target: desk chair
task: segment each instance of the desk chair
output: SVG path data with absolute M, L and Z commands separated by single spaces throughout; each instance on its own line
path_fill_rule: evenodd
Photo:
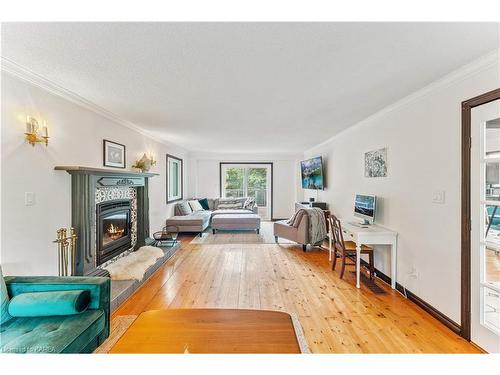
M 332 270 L 335 270 L 337 260 L 337 256 L 340 257 L 342 263 L 341 265 L 340 278 L 342 279 L 344 274 L 347 258 L 354 262 L 347 265 L 356 265 L 356 243 L 352 241 L 344 241 L 340 220 L 331 213 L 329 219 L 332 236 L 333 257 L 332 262 Z M 373 248 L 368 246 L 362 245 L 361 250 L 361 254 L 368 254 L 369 258 L 369 263 L 370 279 L 373 280 L 374 270 L 374 261 Z

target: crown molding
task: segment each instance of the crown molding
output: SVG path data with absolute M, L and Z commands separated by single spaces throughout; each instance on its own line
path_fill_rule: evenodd
M 204 160 L 211 160 L 236 162 L 261 161 L 280 161 L 301 160 L 303 157 L 303 153 L 299 152 L 222 152 L 199 151 L 197 152 L 190 152 L 189 156 L 191 159 Z
M 309 153 L 328 144 L 341 134 L 345 132 L 366 124 L 374 120 L 424 97 L 434 91 L 451 84 L 459 82 L 468 78 L 495 65 L 500 64 L 500 49 L 496 49 L 471 62 L 432 82 L 428 85 L 418 90 L 387 106 L 364 119 L 346 128 L 324 141 L 304 151 L 304 153 Z
M 97 114 L 107 119 L 132 130 L 159 143 L 169 146 L 179 147 L 188 152 L 189 150 L 182 146 L 179 146 L 165 140 L 155 133 L 150 132 L 106 109 L 65 88 L 50 80 L 34 72 L 27 68 L 22 66 L 7 58 L 1 56 L 1 71 L 32 85 L 80 106 Z

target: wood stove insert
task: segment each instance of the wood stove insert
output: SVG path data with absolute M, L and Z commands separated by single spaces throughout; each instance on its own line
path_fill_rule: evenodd
M 131 200 L 113 200 L 100 203 L 96 207 L 96 228 L 97 232 L 96 267 L 115 257 L 125 251 L 130 250 L 132 241 L 131 236 L 132 223 L 131 220 Z

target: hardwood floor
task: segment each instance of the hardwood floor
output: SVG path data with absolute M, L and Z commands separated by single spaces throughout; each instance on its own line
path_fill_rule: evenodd
M 331 271 L 327 252 L 317 249 L 304 253 L 297 245 L 253 244 L 197 245 L 189 243 L 192 237 L 182 237 L 182 249 L 163 266 L 132 296 L 114 312 L 113 316 L 136 314 L 149 310 L 175 308 L 235 308 L 277 310 L 297 314 L 312 352 L 319 353 L 475 353 L 479 352 L 474 346 L 462 339 L 418 307 L 388 287 L 380 279 L 376 282 L 383 290 L 383 294 L 376 294 L 364 284 L 359 290 L 355 288 L 355 275 L 347 270 L 343 280 L 339 279 L 338 271 Z

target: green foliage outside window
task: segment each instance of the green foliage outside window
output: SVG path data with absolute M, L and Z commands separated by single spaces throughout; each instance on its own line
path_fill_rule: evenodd
M 241 168 L 235 167 L 226 169 L 225 187 L 226 197 L 242 197 L 247 196 L 255 198 L 258 206 L 266 206 L 267 172 L 266 168 Z M 245 184 L 245 177 L 246 179 L 246 187 Z M 245 193 L 245 187 L 247 191 Z

